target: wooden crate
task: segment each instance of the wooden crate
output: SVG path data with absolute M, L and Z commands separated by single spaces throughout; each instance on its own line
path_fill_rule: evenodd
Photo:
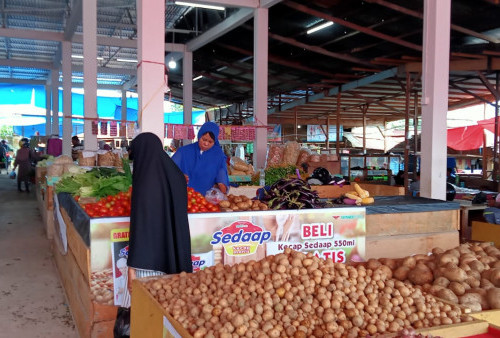
M 53 253 L 63 287 L 80 337 L 104 338 L 113 337 L 113 329 L 117 311 L 117 306 L 104 305 L 95 302 L 91 300 L 90 283 L 90 251 L 74 227 L 68 215 L 64 209 L 60 208 L 61 214 L 65 221 L 67 229 L 68 250 L 64 256 L 54 244 L 53 246 Z
M 392 236 L 366 236 L 366 242 L 365 259 L 376 258 L 398 258 L 416 254 L 426 254 L 431 251 L 433 247 L 439 247 L 445 250 L 456 248 L 459 244 L 459 235 L 458 231 L 448 231 L 444 232 L 429 233 L 413 234 L 404 234 Z
M 178 322 L 169 315 L 149 292 L 140 280 L 134 280 L 132 284 L 132 296 L 131 327 L 130 338 L 155 337 L 176 337 L 173 333 L 168 331 L 173 329 L 177 335 L 186 338 L 192 338 L 188 331 Z M 473 320 L 475 321 L 416 330 L 418 333 L 435 335 L 448 338 L 469 336 L 488 332 L 489 323 L 482 320 Z M 395 334 L 389 334 L 385 337 L 395 336 Z
M 471 316 L 479 320 L 487 321 L 488 323 L 493 324 L 496 326 L 500 327 L 500 310 L 498 309 L 494 309 L 496 310 L 491 310 L 483 311 L 476 313 L 472 313 Z
M 46 202 L 47 197 L 46 186 L 42 184 L 37 184 L 35 190 L 38 204 L 38 208 L 40 212 L 44 226 L 45 233 L 48 239 L 54 239 L 54 218 L 53 211 L 47 210 L 47 200 Z
M 493 242 L 497 248 L 500 248 L 500 225 L 488 223 L 484 222 L 474 221 L 472 223 L 472 232 L 471 239 L 477 241 Z

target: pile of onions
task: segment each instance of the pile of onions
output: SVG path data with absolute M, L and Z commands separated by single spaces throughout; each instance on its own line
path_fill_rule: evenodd
M 259 262 L 251 261 L 230 266 L 220 264 L 192 274 L 181 273 L 170 278 L 159 278 L 144 281 L 146 287 L 166 311 L 195 337 L 231 337 L 235 336 L 254 337 L 323 337 L 364 336 L 390 332 L 395 333 L 407 328 L 422 328 L 469 321 L 471 317 L 462 317 L 461 308 L 437 300 L 409 284 L 388 278 L 384 270 L 371 270 L 363 266 L 355 267 L 317 258 L 310 253 L 306 254 L 286 249 L 285 253 L 267 257 Z

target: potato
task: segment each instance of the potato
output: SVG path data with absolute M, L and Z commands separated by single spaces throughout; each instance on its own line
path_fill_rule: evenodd
M 500 287 L 500 268 L 492 268 L 494 269 L 490 269 L 489 278 L 489 279 L 494 286 L 496 287 Z
M 450 262 L 456 265 L 460 264 L 459 263 L 459 261 L 458 257 L 454 256 L 455 255 L 444 253 L 446 254 L 441 255 L 439 259 L 439 265 L 443 266 Z
M 493 263 L 490 263 L 490 267 L 493 268 L 500 268 L 500 260 L 497 261 Z
M 397 266 L 397 264 L 396 260 L 389 258 L 382 258 L 378 260 L 384 265 L 388 266 L 391 270 L 395 270 Z
M 386 279 L 391 279 L 393 274 L 392 270 L 387 266 L 385 265 L 380 265 L 375 271 L 380 273 L 381 275 L 385 275 L 386 277 Z
M 452 283 L 451 281 L 448 287 L 455 295 L 460 296 L 464 295 L 465 291 L 465 289 L 463 285 L 457 282 L 453 281 Z
M 436 247 L 432 249 L 432 254 L 434 255 L 438 255 L 444 253 L 444 250 L 442 248 Z
M 243 201 L 242 200 L 240 196 L 236 196 L 233 198 L 233 202 L 235 203 L 239 203 Z
M 458 298 L 459 300 L 459 304 L 470 303 L 480 303 L 481 301 L 481 295 L 477 293 L 467 293 L 463 295 L 462 295 Z
M 456 303 L 458 303 L 458 298 L 451 290 L 444 288 L 440 288 L 435 295 L 440 298 Z
M 472 313 L 473 312 L 480 312 L 482 311 L 482 307 L 480 302 L 475 302 L 477 303 L 463 303 L 462 305 L 465 307 L 470 309 Z
M 374 270 L 381 266 L 383 264 L 380 262 L 376 259 L 374 259 L 372 258 L 367 261 L 367 268 L 373 270 Z
M 403 259 L 402 266 L 406 266 L 410 268 L 411 269 L 415 267 L 416 265 L 416 259 L 412 256 L 411 256 Z
M 460 256 L 460 252 L 456 249 L 450 249 L 446 251 L 445 250 L 445 254 L 449 254 L 456 257 L 457 258 L 461 257 Z
M 468 276 L 473 278 L 477 280 L 480 280 L 481 279 L 481 275 L 478 271 L 474 270 L 471 270 L 466 272 Z
M 393 273 L 393 277 L 401 281 L 402 281 L 406 280 L 410 269 L 408 266 L 400 266 L 400 267 L 396 269 Z
M 223 200 L 218 203 L 221 208 L 228 208 L 232 205 L 231 204 L 228 200 Z
M 500 309 L 500 288 L 492 288 L 487 291 L 487 296 L 488 303 L 491 309 Z
M 435 279 L 433 283 L 435 285 L 439 285 L 446 288 L 450 283 L 450 281 L 444 277 L 439 277 Z
M 419 263 L 415 268 L 409 271 L 407 276 L 410 281 L 414 284 L 419 285 L 421 285 L 432 282 L 434 278 L 433 277 L 432 271 L 424 264 L 423 263 Z
M 437 294 L 440 290 L 444 289 L 444 287 L 440 285 L 432 285 L 428 291 L 429 293 L 433 295 L 437 295 Z
M 467 278 L 467 275 L 465 271 L 457 267 L 456 268 L 444 269 L 442 271 L 443 276 L 447 278 L 447 279 L 451 281 L 462 282 Z
M 494 286 L 488 279 L 484 278 L 483 277 L 480 281 L 480 288 L 487 290 L 493 288 L 494 288 Z
M 480 280 L 475 278 L 471 276 L 469 276 L 465 281 L 466 284 L 470 286 L 470 288 L 478 288 L 480 285 Z

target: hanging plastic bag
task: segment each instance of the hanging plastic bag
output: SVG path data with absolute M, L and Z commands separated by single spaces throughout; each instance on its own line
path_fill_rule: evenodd
M 214 187 L 212 188 L 206 192 L 205 197 L 206 200 L 210 203 L 217 205 L 220 201 L 225 200 L 227 200 L 227 198 L 225 194 L 220 190 L 217 188 Z
M 120 307 L 119 307 L 117 312 L 117 316 L 115 322 L 114 328 L 113 330 L 114 338 L 126 338 L 130 337 L 130 308 Z
M 10 180 L 11 179 L 15 179 L 16 177 L 16 173 L 13 169 L 9 175 Z

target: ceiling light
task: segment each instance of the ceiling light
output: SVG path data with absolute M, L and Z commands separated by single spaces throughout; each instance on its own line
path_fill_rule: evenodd
M 334 24 L 333 23 L 332 21 L 328 21 L 315 27 L 308 30 L 307 29 L 307 34 L 311 34 L 325 28 L 330 26 Z
M 84 57 L 85 56 L 81 55 L 72 54 L 71 57 L 77 59 L 83 59 Z M 104 60 L 104 58 L 102 57 L 96 57 L 97 60 Z
M 193 78 L 192 82 L 193 80 L 193 82 L 198 80 L 204 77 L 201 75 L 199 76 L 198 76 L 194 78 Z
M 221 10 L 225 10 L 225 8 L 221 6 L 217 6 L 204 4 L 200 4 L 187 2 L 181 1 L 175 1 L 176 6 L 177 5 L 202 8 L 208 9 Z
M 301 127 L 301 125 L 299 125 L 296 127 L 300 129 Z
M 137 63 L 138 61 L 134 59 L 118 58 L 115 60 L 119 62 L 124 62 Z
M 168 63 L 168 67 L 171 69 L 175 69 L 177 67 L 177 63 L 176 62 L 173 58 L 173 56 L 170 61 Z

